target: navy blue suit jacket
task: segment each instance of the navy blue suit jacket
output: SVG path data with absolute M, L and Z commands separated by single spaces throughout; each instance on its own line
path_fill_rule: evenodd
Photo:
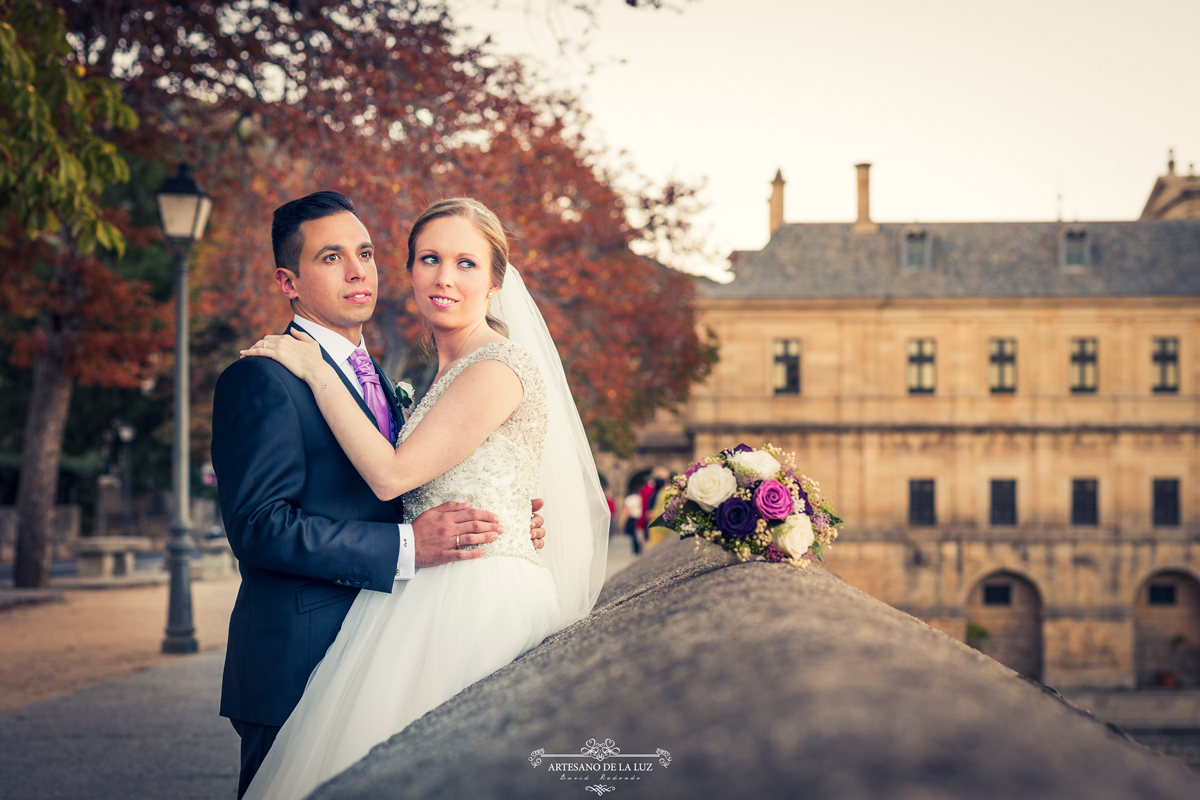
M 255 357 L 238 360 L 223 372 L 216 386 L 213 411 L 212 462 L 217 475 L 220 505 L 231 548 L 239 560 L 242 581 L 231 618 L 220 708 L 221 716 L 261 725 L 282 726 L 301 696 L 310 673 L 332 643 L 359 589 L 391 592 L 400 548 L 397 524 L 402 518 L 401 500 L 380 501 L 347 458 L 321 414 L 308 386 L 273 359 Z M 393 432 L 400 419 L 393 388 L 376 363 L 393 415 Z M 324 354 L 356 398 L 360 396 L 328 354 Z M 360 397 L 361 410 L 376 420 Z

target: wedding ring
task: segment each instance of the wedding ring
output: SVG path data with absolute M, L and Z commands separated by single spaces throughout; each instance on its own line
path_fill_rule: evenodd
M 460 547 L 459 540 L 459 536 L 461 535 L 456 534 L 456 548 L 454 549 L 459 549 Z

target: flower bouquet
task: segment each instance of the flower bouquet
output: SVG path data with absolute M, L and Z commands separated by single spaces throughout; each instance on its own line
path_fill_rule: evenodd
M 820 493 L 819 483 L 797 472 L 793 455 L 768 444 L 757 450 L 742 444 L 691 464 L 685 472 L 675 476 L 667 486 L 663 513 L 650 527 L 666 527 L 685 537 L 693 536 L 715 543 L 744 561 L 756 556 L 768 562 L 785 562 L 803 568 L 815 560 L 822 560 L 822 554 L 837 536 L 836 526 L 843 523 Z

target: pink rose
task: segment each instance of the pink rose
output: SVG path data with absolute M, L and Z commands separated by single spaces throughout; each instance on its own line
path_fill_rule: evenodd
M 754 494 L 754 503 L 761 516 L 768 520 L 782 520 L 788 517 L 793 509 L 793 500 L 787 489 L 778 480 L 770 479 L 762 482 Z

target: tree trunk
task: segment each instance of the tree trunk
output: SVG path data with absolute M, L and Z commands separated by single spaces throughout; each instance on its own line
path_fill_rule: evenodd
M 18 526 L 14 571 L 14 585 L 19 588 L 45 587 L 49 581 L 50 551 L 54 520 L 54 504 L 64 432 L 74 380 L 65 373 L 61 360 L 53 355 L 41 355 L 35 358 L 33 384 L 25 431 L 23 453 L 17 500 Z
M 17 499 L 18 526 L 14 570 L 14 585 L 19 588 L 45 587 L 49 582 L 50 550 L 54 519 L 54 504 L 64 433 L 74 381 L 65 368 L 65 354 L 68 347 L 74 346 L 80 330 L 78 309 L 85 296 L 85 290 L 74 263 L 77 251 L 74 240 L 64 231 L 49 289 L 49 302 L 38 320 L 46 350 L 34 357 L 33 384 L 25 430 L 21 471 Z

